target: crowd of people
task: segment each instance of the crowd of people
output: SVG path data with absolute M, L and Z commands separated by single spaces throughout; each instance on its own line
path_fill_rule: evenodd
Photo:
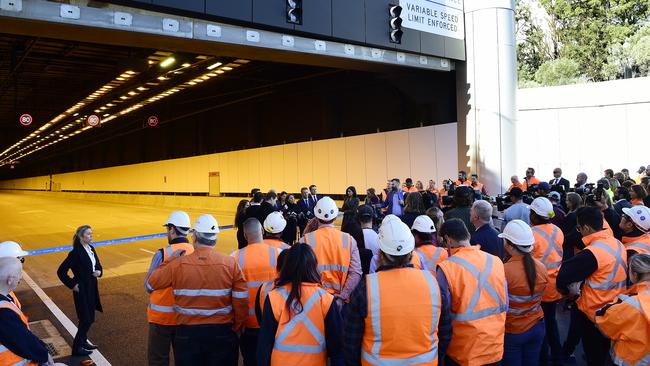
M 156 252 L 144 280 L 144 289 L 150 294 L 148 354 L 149 365 L 169 365 L 171 352 L 177 365 L 237 365 L 241 353 L 244 365 L 561 365 L 575 363 L 575 348 L 581 342 L 587 365 L 649 365 L 650 361 L 650 205 L 647 196 L 650 166 L 641 168 L 633 179 L 625 168 L 618 173 L 608 169 L 594 185 L 580 172 L 573 187 L 557 167 L 548 183 L 535 178 L 535 169 L 529 168 L 522 183 L 515 175 L 506 195 L 491 199 L 477 177 L 461 171 L 456 182 L 445 181 L 441 190 L 430 180 L 427 188 L 419 181 L 392 179 L 379 194 L 371 187 L 362 201 L 354 187 L 348 187 L 341 207 L 329 196 L 320 196 L 315 185 L 301 189 L 299 200 L 285 192 L 255 190 L 237 206 L 235 221 L 239 249 L 227 257 L 214 249 L 219 239 L 219 225 L 213 215 L 200 215 L 192 226 L 187 212 L 174 211 L 165 223 L 169 243 Z M 29 332 L 14 290 L 20 278 L 21 259 L 27 254 L 14 242 L 0 244 L 0 364 L 52 364 L 42 343 Z M 97 348 L 85 339 L 96 311 L 102 311 L 96 283 L 103 270 L 92 244 L 92 228 L 82 225 L 74 236 L 74 247 L 57 272 L 62 281 L 72 292 L 80 324 L 73 345 L 74 355 L 87 355 Z M 570 312 L 567 337 L 560 337 L 557 314 L 560 309 Z M 494 224 L 499 208 L 503 209 L 501 226 Z M 342 212 L 341 226 L 334 225 Z

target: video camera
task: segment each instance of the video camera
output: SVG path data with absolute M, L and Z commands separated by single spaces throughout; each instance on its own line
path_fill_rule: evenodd
M 495 198 L 497 206 L 497 211 L 503 211 L 512 206 L 514 204 L 511 200 L 511 196 L 508 192 L 504 194 L 498 195 Z M 536 196 L 536 185 L 531 186 L 527 190 L 522 193 L 522 202 L 529 205 L 532 203 Z
M 585 198 L 585 203 L 590 206 L 595 206 L 596 204 L 595 203 L 601 201 L 604 194 L 606 194 L 604 187 L 604 183 L 598 182 L 595 189 L 593 189 L 594 185 L 595 184 L 591 184 L 590 183 L 591 187 L 590 193 L 587 194 Z
M 584 185 L 585 186 L 572 188 L 570 191 L 578 194 L 582 196 L 588 195 L 592 193 L 595 189 L 596 184 L 592 183 L 588 183 Z

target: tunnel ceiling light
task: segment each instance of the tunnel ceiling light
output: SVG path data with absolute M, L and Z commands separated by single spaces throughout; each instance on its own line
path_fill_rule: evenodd
M 182 67 L 186 67 L 184 68 L 189 67 L 192 66 L 190 65 L 192 64 L 185 62 L 187 63 L 183 63 L 182 66 Z
M 212 70 L 222 65 L 222 62 L 217 62 L 207 67 L 208 70 Z
M 170 66 L 176 62 L 176 59 L 173 57 L 168 57 L 160 63 L 160 66 L 164 68 L 166 68 Z

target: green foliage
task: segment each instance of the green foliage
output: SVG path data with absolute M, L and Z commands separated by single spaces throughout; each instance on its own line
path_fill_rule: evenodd
M 548 86 L 574 84 L 581 81 L 580 65 L 574 60 L 566 58 L 561 58 L 548 61 L 541 65 L 535 74 L 535 82 L 541 85 Z
M 535 73 L 544 62 L 550 59 L 548 52 L 548 46 L 544 38 L 544 31 L 539 25 L 534 22 L 529 4 L 522 3 L 518 0 L 515 14 L 517 38 L 522 40 L 522 42 L 518 42 L 517 46 L 518 78 L 520 84 L 533 80 Z

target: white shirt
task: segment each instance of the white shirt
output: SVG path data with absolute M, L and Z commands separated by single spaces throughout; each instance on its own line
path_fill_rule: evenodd
M 95 271 L 96 265 L 96 259 L 94 254 L 90 246 L 83 246 L 91 261 L 92 265 L 92 271 Z
M 378 245 L 378 234 L 372 229 L 368 228 L 364 228 L 363 231 L 365 248 L 371 250 L 374 256 L 378 255 L 379 248 Z
M 553 183 L 553 185 L 558 185 L 561 179 L 564 179 L 561 177 L 557 178 L 556 177 Z

